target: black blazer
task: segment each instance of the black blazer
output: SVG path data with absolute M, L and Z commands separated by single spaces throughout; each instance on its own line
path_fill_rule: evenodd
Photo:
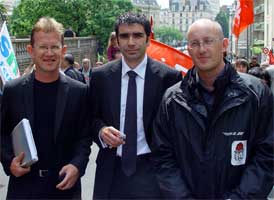
M 57 159 L 55 168 L 59 170 L 65 165 L 70 163 L 77 167 L 81 176 L 84 174 L 89 159 L 91 139 L 88 134 L 87 119 L 87 103 L 88 91 L 87 86 L 60 73 L 56 105 L 56 109 L 54 133 L 54 139 Z M 34 106 L 33 91 L 34 73 L 33 73 L 8 82 L 7 82 L 4 89 L 1 110 L 1 160 L 4 170 L 8 176 L 10 174 L 10 182 L 16 183 L 16 180 L 20 180 L 20 178 L 16 178 L 12 176 L 9 169 L 11 162 L 14 157 L 10 135 L 13 129 L 22 118 L 27 118 L 30 122 L 32 128 L 34 124 Z M 12 187 L 11 183 L 8 187 Z
M 102 148 L 101 144 L 98 137 L 99 131 L 103 126 L 112 126 L 119 130 L 120 128 L 120 111 L 121 89 L 121 74 L 122 64 L 121 59 L 119 60 L 110 62 L 103 66 L 94 69 L 90 83 L 91 95 L 91 99 L 93 107 L 92 111 L 93 119 L 92 128 L 94 141 L 97 143 L 100 149 L 96 160 L 97 166 L 94 193 L 94 197 L 107 197 L 113 174 L 114 166 L 114 161 L 116 154 L 117 148 L 110 149 L 108 148 Z M 143 118 L 144 128 L 148 145 L 151 145 L 152 127 L 152 122 L 157 112 L 159 104 L 166 89 L 182 79 L 181 73 L 175 70 L 170 68 L 163 64 L 148 58 L 145 76 L 143 108 Z

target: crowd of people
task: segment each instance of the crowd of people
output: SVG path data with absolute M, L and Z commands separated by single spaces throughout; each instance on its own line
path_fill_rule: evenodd
M 73 55 L 67 52 L 67 47 L 64 43 L 64 27 L 53 18 L 42 17 L 33 26 L 30 43 L 26 48 L 32 60 L 31 69 L 22 77 L 7 82 L 4 87 L 1 109 L 1 160 L 5 173 L 10 176 L 7 195 L 7 199 L 81 199 L 81 178 L 84 174 L 89 161 L 90 147 L 94 141 L 99 147 L 94 185 L 93 199 L 266 199 L 273 187 L 274 167 L 273 95 L 267 85 L 254 76 L 244 73 L 256 68 L 253 63 L 251 69 L 246 61 L 238 60 L 236 67 L 224 58 L 229 42 L 224 36 L 220 23 L 207 19 L 199 19 L 188 28 L 187 37 L 188 43 L 187 48 L 194 65 L 183 78 L 180 72 L 147 56 L 146 50 L 150 43 L 151 28 L 149 20 L 142 14 L 128 12 L 118 17 L 114 26 L 114 31 L 111 35 L 108 51 L 109 62 L 99 67 L 92 68 L 89 58 L 83 58 L 81 69 L 76 69 Z M 27 118 L 30 122 L 39 160 L 31 166 L 23 167 L 24 151 L 15 156 L 12 148 L 11 133 L 13 129 L 23 118 Z
M 271 88 L 272 93 L 274 93 L 274 74 L 272 73 L 271 72 L 272 67 L 267 63 L 258 64 L 258 57 L 256 56 L 252 56 L 250 64 L 245 58 L 238 58 L 234 64 L 235 69 L 239 72 L 243 73 L 247 73 L 256 77 L 262 80 L 267 86 Z

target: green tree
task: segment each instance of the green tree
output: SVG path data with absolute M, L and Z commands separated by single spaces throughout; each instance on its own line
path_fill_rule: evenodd
M 22 0 L 20 4 L 15 8 L 11 17 L 10 18 L 10 30 L 13 35 L 19 37 L 23 37 L 28 36 L 34 23 L 42 16 L 47 16 L 55 18 L 56 20 L 60 22 L 66 27 L 71 27 L 77 33 L 81 32 L 82 27 L 85 22 L 84 2 L 84 0 L 57 0 L 59 1 L 53 0 Z
M 219 22 L 223 30 L 224 34 L 224 35 L 227 39 L 229 36 L 229 18 L 228 14 L 227 14 L 223 11 L 221 10 L 217 15 L 215 19 L 215 21 Z
M 57 0 L 21 0 L 20 4 L 15 8 L 9 21 L 11 34 L 17 37 L 25 37 L 29 35 L 33 25 L 40 17 L 45 16 L 53 17 L 58 21 L 63 24 L 65 28 L 71 27 L 76 32 L 77 36 L 85 36 L 96 35 L 97 39 L 105 46 L 110 32 L 113 31 L 113 27 L 115 20 L 121 13 L 132 10 L 133 6 L 130 0 Z
M 164 26 L 157 28 L 154 29 L 155 38 L 160 41 L 167 44 L 173 44 L 173 41 L 182 41 L 183 37 L 182 33 L 178 30 L 172 27 Z
M 88 11 L 87 16 L 88 14 L 87 19 L 86 26 L 83 32 L 85 35 L 90 34 L 96 35 L 100 42 L 105 47 L 106 47 L 108 39 L 109 36 L 112 31 L 114 31 L 114 24 L 116 19 L 120 14 L 133 10 L 133 6 L 130 0 L 103 0 L 105 1 L 99 0 L 90 0 L 92 1 L 92 5 Z
M 0 20 L 5 20 L 5 15 L 7 14 L 7 10 L 3 3 L 4 2 L 0 2 L 0 11 L 1 19 Z

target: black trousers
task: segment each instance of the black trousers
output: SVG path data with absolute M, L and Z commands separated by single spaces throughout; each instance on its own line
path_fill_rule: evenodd
M 7 199 L 13 200 L 14 199 L 81 199 L 81 184 L 79 179 L 72 189 L 62 191 L 58 189 L 56 189 L 56 185 L 60 182 L 58 174 L 58 171 L 51 170 L 45 171 L 40 171 L 35 170 L 21 177 L 17 178 L 13 176 L 10 176 L 9 184 L 8 189 L 7 195 Z
M 116 160 L 114 176 L 110 193 L 109 198 L 112 199 L 161 199 L 160 191 L 155 175 L 150 158 L 150 154 L 146 154 L 137 157 L 137 166 L 136 173 L 129 177 L 125 175 L 121 168 L 121 158 L 117 156 Z

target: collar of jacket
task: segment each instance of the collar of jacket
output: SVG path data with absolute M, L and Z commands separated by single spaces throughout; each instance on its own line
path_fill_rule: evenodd
M 220 104 L 218 111 L 215 115 L 217 117 L 222 113 L 227 110 L 233 107 L 241 104 L 246 101 L 248 97 L 246 87 L 242 82 L 240 77 L 236 71 L 228 61 L 225 61 L 224 73 L 218 77 L 214 83 L 214 85 L 221 95 L 223 95 L 222 101 Z M 205 104 L 203 103 L 202 96 L 199 90 L 200 84 L 196 78 L 196 70 L 195 65 L 186 75 L 181 83 L 179 90 L 176 93 L 174 98 L 176 102 L 185 107 L 190 111 L 194 110 L 204 117 L 208 117 L 208 113 Z

